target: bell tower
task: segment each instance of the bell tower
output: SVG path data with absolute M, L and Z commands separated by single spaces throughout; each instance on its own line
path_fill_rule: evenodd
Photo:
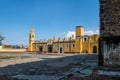
M 84 35 L 84 27 L 82 26 L 76 26 L 76 52 L 78 53 L 82 53 L 82 38 Z
M 35 38 L 34 28 L 33 27 L 30 29 L 29 40 L 29 44 L 28 51 L 32 52 L 33 50 L 33 45 Z

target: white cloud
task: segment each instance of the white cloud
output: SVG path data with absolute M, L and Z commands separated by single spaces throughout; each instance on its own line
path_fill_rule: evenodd
M 94 30 L 96 31 L 90 30 L 86 31 L 85 30 L 85 35 L 88 35 L 99 34 L 99 30 Z
M 85 30 L 85 35 L 93 35 L 94 33 L 94 31 L 90 30 L 86 31 Z
M 66 32 L 61 32 L 63 33 L 56 33 L 58 34 L 54 33 L 53 37 L 55 37 L 60 38 L 58 37 L 63 38 L 66 34 Z
M 66 38 L 69 38 L 72 37 L 72 35 L 74 35 L 74 39 L 76 35 L 75 35 L 75 31 L 62 32 L 62 33 L 58 33 L 56 34 L 54 33 L 52 34 L 52 37 L 50 37 L 51 39 L 53 37 L 59 38 L 60 37 L 60 38 L 63 38 L 66 37 Z M 85 31 L 85 35 L 93 35 L 93 34 L 99 34 L 99 30 L 95 30 L 94 32 L 93 30 L 88 30 L 88 31 Z M 49 37 L 47 39 L 49 39 Z M 51 36 L 51 35 L 50 36 Z
M 94 30 L 96 31 L 90 30 L 86 31 L 85 30 L 85 35 L 88 35 L 99 34 L 99 30 Z M 64 36 L 68 38 L 72 36 L 73 34 L 75 38 L 75 31 L 68 31 L 66 35 Z
M 95 30 L 97 31 L 95 32 L 99 34 L 99 30 Z
M 75 32 L 73 31 L 68 31 L 66 35 L 67 38 L 71 37 L 73 34 L 75 38 Z

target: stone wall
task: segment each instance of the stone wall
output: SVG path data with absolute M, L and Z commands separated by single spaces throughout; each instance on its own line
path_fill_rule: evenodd
M 120 36 L 120 0 L 100 0 L 100 35 L 103 37 L 116 36 Z
M 120 66 L 120 0 L 100 0 L 100 39 L 99 48 L 100 46 L 99 51 L 99 65 L 112 66 Z

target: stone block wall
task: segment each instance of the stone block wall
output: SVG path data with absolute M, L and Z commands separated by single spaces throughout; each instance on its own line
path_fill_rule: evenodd
M 120 36 L 120 0 L 100 0 L 100 35 L 103 37 L 116 36 Z
M 116 67 L 120 66 L 120 0 L 100 0 L 100 35 L 99 48 L 100 46 L 99 51 L 99 65 L 104 66 L 102 65 L 107 66 L 112 66 Z

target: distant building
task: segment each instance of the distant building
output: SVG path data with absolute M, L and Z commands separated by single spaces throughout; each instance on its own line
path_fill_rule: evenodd
M 26 48 L 22 45 L 11 45 L 7 44 L 6 46 L 5 44 L 1 46 L 3 47 L 1 48 L 6 49 L 24 49 Z
M 48 53 L 98 53 L 98 41 L 99 35 L 95 34 L 90 36 L 86 35 L 84 35 L 84 27 L 82 26 L 77 26 L 76 29 L 76 35 L 74 39 L 74 36 L 71 36 L 69 39 L 65 38 L 61 39 L 63 38 L 59 38 L 57 39 L 55 38 L 47 40 L 35 40 L 35 35 L 33 27 L 30 31 L 29 38 L 29 44 L 28 51 L 33 52 Z
M 5 49 L 12 49 L 12 46 L 10 45 L 2 45 L 2 48 Z

